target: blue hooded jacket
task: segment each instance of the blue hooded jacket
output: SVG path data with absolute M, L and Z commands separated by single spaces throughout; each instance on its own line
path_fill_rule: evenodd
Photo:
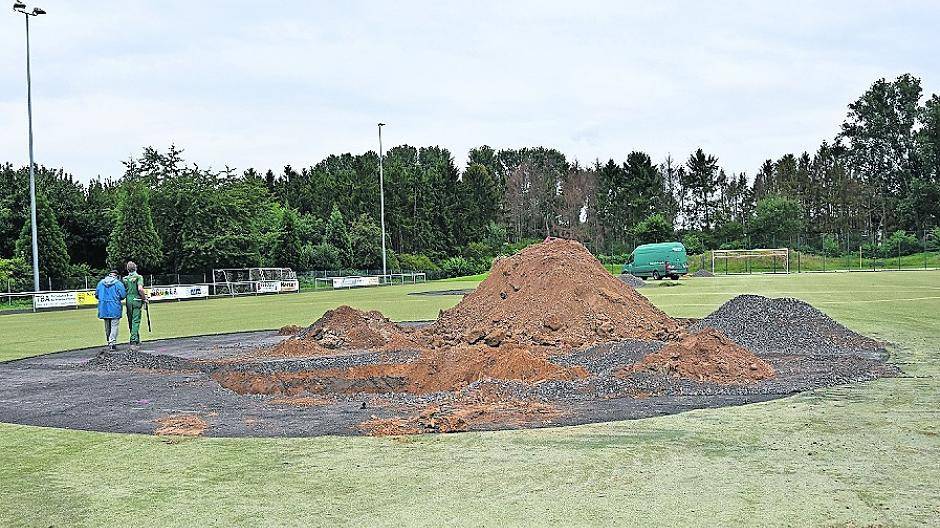
M 118 319 L 122 317 L 122 307 L 121 300 L 126 297 L 126 290 L 121 280 L 110 275 L 100 281 L 96 287 L 95 296 L 98 300 L 98 317 L 101 319 Z

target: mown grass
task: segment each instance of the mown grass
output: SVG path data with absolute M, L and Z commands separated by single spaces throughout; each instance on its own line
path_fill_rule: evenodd
M 790 273 L 804 272 L 835 271 L 917 270 L 940 268 L 940 251 L 918 253 L 899 257 L 871 258 L 865 255 L 860 259 L 858 254 L 833 257 L 790 251 Z M 771 257 L 764 257 L 757 259 L 720 259 L 715 261 L 715 273 L 763 273 L 776 271 L 783 272 L 786 266 L 785 260 L 778 258 L 775 263 Z M 707 252 L 703 255 L 689 255 L 689 268 L 692 273 L 702 268 L 711 271 L 712 267 L 711 252 Z
M 940 272 L 726 277 L 682 280 L 682 288 L 645 288 L 640 291 L 675 316 L 702 316 L 736 293 L 754 293 L 805 298 L 858 331 L 895 343 L 893 360 L 905 370 L 902 377 L 820 390 L 766 403 L 647 419 L 553 429 L 395 438 L 222 439 L 204 438 L 176 441 L 147 436 L 94 433 L 0 424 L 0 526 L 821 526 L 936 526 L 940 518 Z M 271 327 L 290 322 L 307 322 L 332 302 L 387 309 L 395 318 L 429 318 L 458 299 L 408 296 L 406 287 L 189 303 L 160 307 L 160 322 L 178 335 L 204 328 Z M 83 312 L 0 317 L 0 334 L 16 343 L 0 349 L 6 357 L 97 342 L 96 333 L 66 335 L 94 322 Z M 203 323 L 197 326 L 188 319 L 199 316 Z

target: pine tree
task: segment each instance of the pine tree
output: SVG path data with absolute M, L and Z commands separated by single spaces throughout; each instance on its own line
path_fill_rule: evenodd
M 44 193 L 38 192 L 36 197 L 37 232 L 39 259 L 39 274 L 45 277 L 61 278 L 69 275 L 70 267 L 70 260 L 65 239 L 65 235 L 57 220 L 55 213 Z M 16 255 L 31 263 L 31 224 L 29 220 L 23 225 L 16 243 Z
M 119 267 L 129 260 L 135 261 L 141 269 L 154 269 L 162 260 L 162 244 L 154 225 L 150 204 L 149 191 L 145 186 L 137 182 L 128 182 L 119 194 L 115 214 L 115 222 L 107 248 L 109 266 Z

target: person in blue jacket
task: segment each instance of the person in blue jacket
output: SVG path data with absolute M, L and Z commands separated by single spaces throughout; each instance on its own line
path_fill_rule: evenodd
M 95 292 L 95 296 L 98 301 L 98 317 L 104 321 L 105 334 L 109 351 L 116 351 L 120 320 L 122 316 L 122 301 L 127 295 L 126 289 L 117 270 L 113 270 L 98 283 Z

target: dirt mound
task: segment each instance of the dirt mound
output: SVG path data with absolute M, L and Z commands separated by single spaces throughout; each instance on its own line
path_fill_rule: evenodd
M 320 355 L 341 349 L 352 350 L 361 350 L 417 348 L 421 346 L 417 335 L 400 327 L 386 318 L 378 311 L 366 312 L 344 305 L 332 310 L 328 311 L 318 320 L 307 328 L 297 332 L 295 336 L 282 342 L 271 349 L 267 355 L 282 356 L 297 356 Z
M 634 372 L 657 372 L 697 381 L 724 384 L 745 384 L 771 378 L 776 374 L 770 365 L 717 330 L 709 328 L 698 333 L 689 335 L 680 341 L 668 344 L 658 351 L 647 355 L 641 361 L 618 372 L 618 376 L 626 376 Z
M 576 241 L 550 238 L 543 242 L 526 248 L 514 256 L 497 260 L 488 278 L 456 306 L 442 313 L 436 323 L 427 330 L 436 344 L 485 343 L 493 347 L 505 342 L 529 345 L 542 345 L 576 348 L 599 343 L 625 339 L 669 339 L 679 326 L 644 297 L 612 275 L 586 248 Z
M 283 326 L 278 330 L 277 335 L 282 336 L 289 336 L 294 335 L 302 331 L 303 327 L 296 325 L 291 324 Z
M 522 381 L 528 383 L 535 383 L 548 380 L 568 380 L 585 377 L 589 374 L 583 367 L 577 366 L 569 368 L 557 365 L 549 361 L 547 353 L 512 344 L 505 344 L 495 348 L 482 345 L 464 345 L 423 352 L 417 361 L 409 365 L 406 375 L 409 381 L 408 391 L 416 393 L 424 393 L 458 389 L 476 381 L 487 378 Z
M 690 275 L 690 276 L 695 277 L 715 277 L 716 275 L 710 271 L 709 271 L 705 269 L 700 269 L 695 272 Z
M 633 288 L 640 288 L 646 286 L 646 282 L 641 278 L 628 273 L 623 273 L 617 277 L 624 283 Z
M 791 298 L 770 298 L 754 295 L 740 295 L 728 301 L 711 314 L 690 327 L 691 332 L 715 327 L 737 343 L 756 352 L 776 352 L 822 354 L 852 354 L 879 353 L 884 350 L 882 344 L 852 331 L 837 322 L 824 313 L 805 302 Z
M 418 394 L 458 390 L 474 382 L 489 378 L 536 383 L 549 380 L 569 380 L 587 377 L 588 373 L 582 366 L 566 367 L 549 362 L 547 353 L 508 344 L 496 348 L 480 345 L 465 345 L 434 350 L 423 350 L 415 361 L 404 363 L 383 363 L 337 368 L 274 372 L 230 371 L 225 370 L 214 373 L 213 378 L 223 386 L 240 394 L 270 394 L 294 396 L 306 393 L 369 393 L 402 392 Z

